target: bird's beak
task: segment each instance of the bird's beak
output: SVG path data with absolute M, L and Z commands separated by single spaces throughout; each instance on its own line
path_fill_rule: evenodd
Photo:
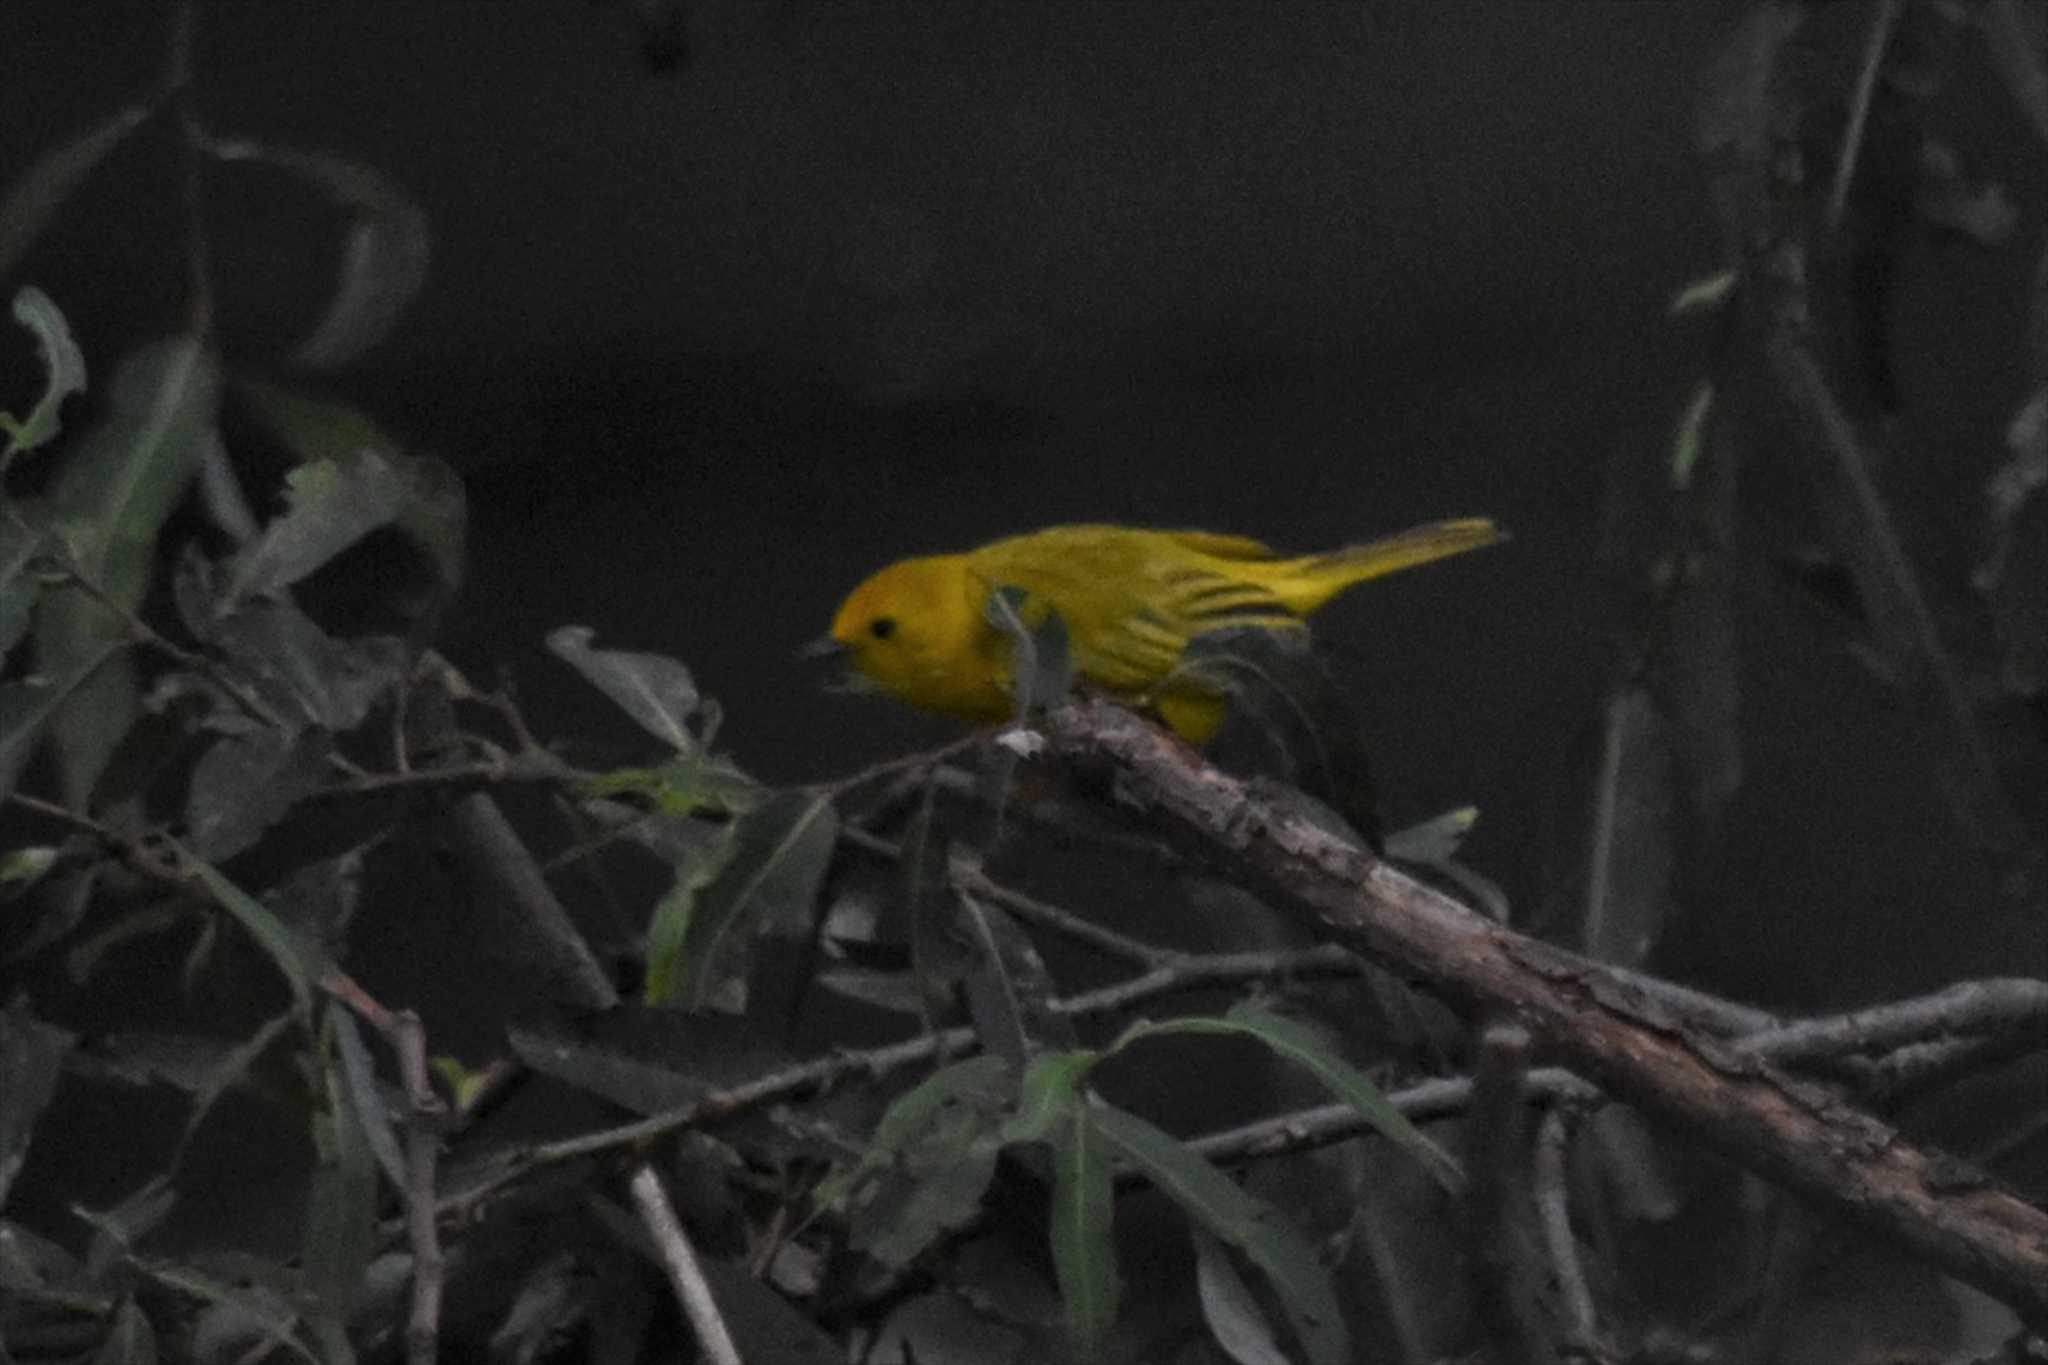
M 843 643 L 830 635 L 826 635 L 812 641 L 801 648 L 799 657 L 805 659 L 829 659 L 843 657 L 848 649 Z

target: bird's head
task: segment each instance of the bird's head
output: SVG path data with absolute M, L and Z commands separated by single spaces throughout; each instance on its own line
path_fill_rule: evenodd
M 946 555 L 902 560 L 877 572 L 852 591 L 839 608 L 830 631 L 828 648 L 844 658 L 854 672 L 887 692 L 913 704 L 939 710 L 960 711 L 964 705 L 956 694 L 973 682 L 977 634 L 984 626 L 971 600 L 973 586 L 962 556 Z

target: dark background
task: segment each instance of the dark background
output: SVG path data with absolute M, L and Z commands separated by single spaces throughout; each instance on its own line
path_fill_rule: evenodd
M 585 733 L 613 722 L 539 643 L 558 624 L 590 624 L 603 644 L 675 654 L 727 708 L 724 742 L 743 766 L 777 781 L 833 775 L 948 732 L 878 701 L 825 694 L 792 657 L 854 581 L 885 560 L 1068 519 L 1207 526 L 1311 550 L 1445 515 L 1492 514 L 1515 532 L 1511 545 L 1372 586 L 1318 623 L 1366 701 L 1391 825 L 1470 801 L 1484 810 L 1468 859 L 1503 884 L 1525 917 L 1571 899 L 1613 612 L 1598 560 L 1616 469 L 1661 467 L 1680 405 L 1706 360 L 1708 328 L 1666 316 L 1675 289 L 1724 265 L 1692 133 L 1697 74 L 1744 7 L 1728 4 L 695 4 L 681 69 L 650 74 L 624 9 L 571 3 L 259 4 L 203 6 L 195 78 L 208 127 L 361 160 L 405 186 L 432 218 L 435 256 L 424 294 L 392 340 L 327 386 L 465 471 L 474 511 L 472 572 L 445 649 L 482 679 L 507 663 L 545 734 Z M 1806 605 L 1756 575 L 1740 595 L 1747 777 L 1690 911 L 1681 976 L 1770 1002 L 1831 1005 L 2044 962 L 2042 918 L 1989 894 L 1990 870 L 1947 831 L 1909 720 Z M 1913 548 L 1947 554 L 2024 382 L 2003 341 L 2018 337 L 2032 248 L 2027 230 L 2000 252 L 1914 260 L 1907 398 L 1950 441 L 1899 507 Z M 146 135 L 122 150 L 66 210 L 23 270 L 63 305 L 100 374 L 127 344 L 175 326 L 183 269 L 169 138 Z M 206 182 L 224 348 L 259 369 L 308 331 L 334 281 L 341 246 L 330 209 L 281 176 L 211 171 Z M 12 80 L 0 165 L 14 170 L 156 79 L 167 23 L 158 6 L 8 0 L 0 19 Z M 2041 185 L 1995 89 L 1962 89 L 1960 121 L 1998 128 L 1968 145 L 2027 200 Z M 1829 14 L 1807 36 L 1853 57 L 1856 17 Z M 1983 337 L 1988 362 L 1940 371 Z

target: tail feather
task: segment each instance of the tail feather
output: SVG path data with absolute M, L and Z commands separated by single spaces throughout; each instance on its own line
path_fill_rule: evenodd
M 1463 518 L 1433 522 L 1383 538 L 1321 554 L 1272 564 L 1271 587 L 1294 612 L 1305 616 L 1317 610 L 1341 592 L 1360 583 L 1505 540 L 1507 534 L 1488 518 Z

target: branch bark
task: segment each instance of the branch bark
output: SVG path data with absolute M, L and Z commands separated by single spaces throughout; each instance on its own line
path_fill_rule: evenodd
M 1924 1151 L 1829 1088 L 1791 1080 L 1769 1063 L 1687 1028 L 1655 1000 L 1599 965 L 1500 926 L 1319 828 L 1303 815 L 1258 794 L 1127 711 L 1097 700 L 1054 711 L 1045 724 L 1055 753 L 1121 804 L 1332 939 L 1418 981 L 1469 1015 L 1511 1016 L 1531 1031 L 1539 1050 L 1742 1165 L 1885 1237 L 2009 1304 L 2036 1325 L 2048 1323 L 2048 1215 L 1954 1158 Z

